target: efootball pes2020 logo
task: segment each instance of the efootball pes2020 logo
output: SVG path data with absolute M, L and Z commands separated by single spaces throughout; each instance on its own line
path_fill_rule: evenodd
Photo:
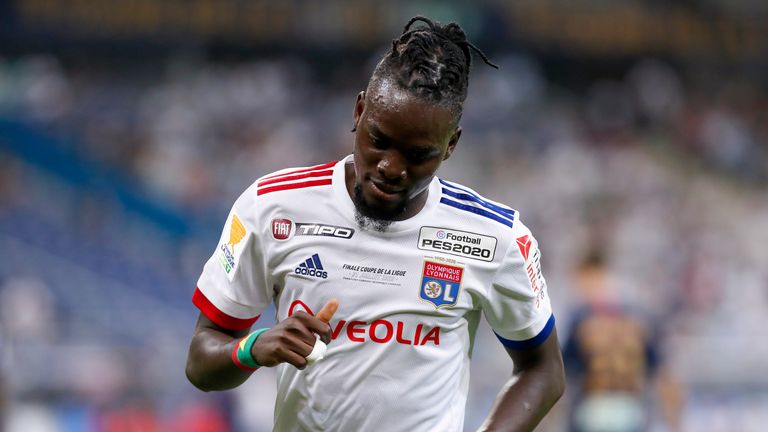
M 318 254 L 313 254 L 313 255 L 297 266 L 294 271 L 296 274 L 320 278 L 325 279 L 328 277 L 328 273 L 325 270 Z
M 464 268 L 453 265 L 449 265 L 427 260 L 424 264 L 420 289 L 420 298 L 431 303 L 437 308 L 454 306 L 457 302 Z

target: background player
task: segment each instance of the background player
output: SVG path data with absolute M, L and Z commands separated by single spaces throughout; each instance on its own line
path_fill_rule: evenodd
M 280 366 L 275 429 L 382 430 L 462 430 L 471 345 L 481 310 L 514 361 L 514 377 L 501 393 L 484 428 L 488 430 L 532 430 L 562 394 L 564 377 L 554 320 L 541 271 L 537 243 L 514 210 L 483 198 L 463 187 L 434 177 L 442 162 L 450 157 L 462 134 L 458 125 L 467 91 L 471 48 L 461 28 L 455 24 L 441 26 L 419 16 L 411 20 L 374 72 L 366 90 L 358 95 L 354 109 L 355 153 L 341 162 L 279 172 L 259 179 L 234 204 L 218 249 L 206 265 L 193 300 L 201 312 L 189 352 L 187 375 L 194 384 L 204 390 L 228 389 L 243 383 L 257 366 Z M 276 301 L 279 324 L 247 335 L 252 324 L 271 301 Z M 317 336 L 330 344 L 327 359 L 307 369 L 307 359 Z M 307 220 L 330 230 L 322 232 L 308 228 Z M 358 256 L 370 259 L 365 267 L 353 265 Z M 424 21 L 426 27 L 410 28 L 415 21 Z M 372 271 L 388 278 L 365 276 Z M 340 228 L 351 235 L 334 235 Z M 355 228 L 342 226 L 354 220 Z M 311 310 L 322 306 L 316 317 Z
M 660 326 L 622 297 L 617 281 L 605 264 L 602 251 L 596 250 L 587 256 L 574 274 L 575 286 L 581 296 L 581 304 L 574 314 L 564 352 L 568 373 L 571 404 L 571 430 L 575 432 L 614 431 L 641 431 L 652 430 L 652 410 L 660 410 L 668 431 L 680 431 L 679 413 L 682 405 L 682 392 L 674 378 L 665 370 L 659 347 L 664 342 L 659 330 Z

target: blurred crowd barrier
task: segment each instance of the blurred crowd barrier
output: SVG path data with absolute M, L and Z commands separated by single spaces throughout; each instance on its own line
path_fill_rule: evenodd
M 187 345 L 198 313 L 189 302 L 197 277 L 214 244 L 231 203 L 255 178 L 284 167 L 312 165 L 338 159 L 352 151 L 352 105 L 376 59 L 371 58 L 363 73 L 285 56 L 222 62 L 181 55 L 153 65 L 96 62 L 69 64 L 50 54 L 0 58 L 0 329 L 0 420 L 7 431 L 270 431 L 275 378 L 269 370 L 259 371 L 243 388 L 224 394 L 202 394 L 187 383 L 183 373 Z M 582 416 L 612 424 L 605 412 L 635 413 L 654 431 L 762 431 L 768 422 L 768 251 L 765 246 L 768 229 L 768 97 L 764 83 L 727 75 L 721 68 L 694 74 L 654 57 L 634 61 L 625 71 L 605 79 L 595 72 L 578 89 L 555 80 L 534 57 L 503 51 L 493 56 L 501 71 L 476 65 L 472 73 L 459 146 L 440 174 L 518 209 L 541 243 L 544 266 L 571 382 L 566 397 L 539 430 L 564 432 Z M 466 430 L 479 426 L 512 363 L 486 326 L 479 329 L 474 353 Z M 630 342 L 622 353 L 603 349 L 611 339 Z M 632 396 L 618 406 L 616 392 Z M 613 395 L 607 406 L 600 395 Z
M 73 46 L 86 40 L 93 45 L 121 43 L 156 42 L 167 45 L 213 43 L 249 47 L 292 49 L 296 45 L 324 49 L 340 47 L 350 51 L 368 49 L 391 37 L 391 31 L 416 14 L 424 14 L 439 20 L 461 18 L 462 25 L 477 40 L 499 43 L 521 43 L 581 54 L 614 55 L 637 55 L 651 51 L 684 58 L 720 61 L 760 61 L 768 48 L 768 30 L 764 24 L 768 8 L 762 0 L 682 0 L 674 1 L 644 0 L 607 2 L 600 0 L 519 0 L 514 2 L 494 0 L 444 2 L 395 0 L 384 2 L 372 0 L 330 0 L 320 4 L 310 0 L 279 2 L 267 0 L 135 0 L 131 2 L 106 2 L 98 0 L 8 0 L 0 9 L 9 25 L 0 29 L 0 41 L 7 38 L 13 44 Z M 143 50 L 155 50 L 159 48 L 144 45 Z

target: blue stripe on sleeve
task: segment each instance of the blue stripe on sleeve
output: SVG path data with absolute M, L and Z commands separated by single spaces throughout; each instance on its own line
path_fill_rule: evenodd
M 514 214 L 510 215 L 505 211 L 507 210 L 500 207 L 479 199 L 469 194 L 465 193 L 460 193 L 444 188 L 443 187 L 442 193 L 451 197 L 466 201 L 473 202 L 477 203 L 486 208 L 494 211 L 500 215 L 498 216 L 512 221 L 514 220 Z
M 504 338 L 494 332 L 499 340 L 505 347 L 517 350 L 522 350 L 531 349 L 539 346 L 548 338 L 555 326 L 555 319 L 554 315 L 551 315 L 544 328 L 539 333 L 539 334 L 530 339 L 522 341 L 515 341 Z
M 463 199 L 475 201 L 482 204 L 488 208 L 492 209 L 512 219 L 513 219 L 516 213 L 515 210 L 493 203 L 481 197 L 477 194 L 472 192 L 472 191 L 441 179 L 439 179 L 440 183 L 446 186 L 463 192 Z M 442 192 L 446 192 L 445 187 Z M 457 193 L 452 191 L 450 192 Z
M 442 197 L 440 201 L 441 203 L 469 212 L 495 220 L 509 227 L 513 227 L 513 221 L 509 220 L 487 210 L 472 206 L 464 204 Z

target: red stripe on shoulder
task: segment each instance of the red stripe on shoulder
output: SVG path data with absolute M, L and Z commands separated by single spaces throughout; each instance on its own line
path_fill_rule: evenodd
M 306 168 L 303 168 L 287 172 L 269 175 L 263 178 L 262 177 L 262 181 L 273 178 L 278 177 L 287 176 L 295 174 L 309 171 L 320 170 L 330 168 L 334 166 L 338 161 L 332 161 L 334 162 L 329 162 L 325 164 L 322 164 Z
M 310 187 L 328 185 L 332 184 L 332 178 L 325 178 L 327 179 L 311 180 L 303 182 L 293 183 L 284 183 L 272 186 L 262 188 L 257 190 L 257 195 L 262 195 L 273 192 L 277 191 L 294 189 L 298 189 Z
M 221 311 L 201 292 L 199 288 L 196 288 L 192 298 L 193 303 L 206 317 L 219 326 L 232 331 L 239 331 L 247 329 L 257 321 L 259 316 L 253 318 L 245 319 L 233 317 Z
M 287 181 L 296 180 L 305 178 L 316 177 L 321 177 L 330 176 L 333 174 L 333 170 L 328 169 L 328 170 L 317 171 L 313 171 L 302 173 L 283 176 L 270 178 L 262 181 L 258 183 L 259 187 L 265 186 L 271 184 Z

